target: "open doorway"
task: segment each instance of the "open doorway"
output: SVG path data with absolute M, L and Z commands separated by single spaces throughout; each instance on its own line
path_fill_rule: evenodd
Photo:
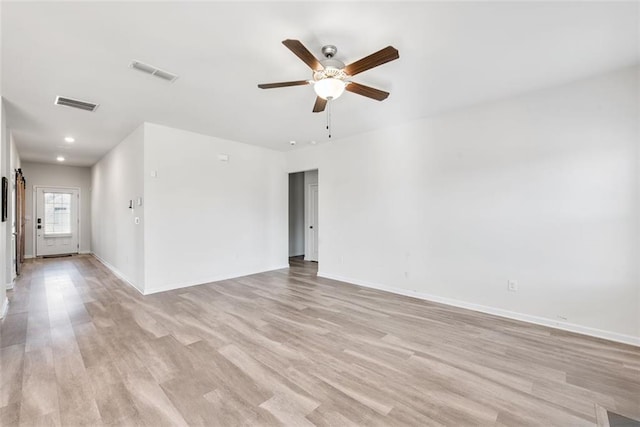
M 304 263 L 313 262 L 316 269 L 319 258 L 318 244 L 319 240 L 318 202 L 319 190 L 318 170 L 311 170 L 289 174 L 289 255 L 290 265 L 300 266 Z

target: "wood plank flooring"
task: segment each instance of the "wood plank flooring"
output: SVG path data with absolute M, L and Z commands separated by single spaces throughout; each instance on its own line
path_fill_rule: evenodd
M 144 297 L 122 282 L 91 256 L 29 261 L 10 296 L 11 307 L 0 328 L 0 426 L 39 425 L 199 425 L 214 426 L 259 425 L 317 426 L 534 425 L 580 426 L 597 424 L 597 406 L 631 418 L 640 418 L 640 349 L 632 347 L 377 291 L 316 277 L 316 264 L 295 260 L 289 269 L 192 287 Z

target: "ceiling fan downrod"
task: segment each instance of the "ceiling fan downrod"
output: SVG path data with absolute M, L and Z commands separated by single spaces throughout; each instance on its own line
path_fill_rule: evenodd
M 330 59 L 334 57 L 337 52 L 337 47 L 333 45 L 326 45 L 322 47 L 322 52 L 325 57 L 325 58 Z

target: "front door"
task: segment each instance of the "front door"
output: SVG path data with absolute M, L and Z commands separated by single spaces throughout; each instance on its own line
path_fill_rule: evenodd
M 75 189 L 44 187 L 37 187 L 36 196 L 36 218 L 35 222 L 36 244 L 36 256 L 60 255 L 78 253 L 78 225 L 79 219 L 78 212 L 79 190 Z

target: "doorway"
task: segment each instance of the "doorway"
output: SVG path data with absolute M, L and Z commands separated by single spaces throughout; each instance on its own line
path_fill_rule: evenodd
M 289 252 L 290 262 L 312 261 L 317 263 L 319 259 L 319 218 L 318 214 L 319 202 L 319 193 L 318 170 L 311 170 L 289 174 Z
M 35 203 L 36 209 L 35 222 L 36 256 L 52 256 L 78 253 L 79 247 L 79 213 L 78 209 L 79 203 L 79 188 L 45 187 L 35 187 Z

